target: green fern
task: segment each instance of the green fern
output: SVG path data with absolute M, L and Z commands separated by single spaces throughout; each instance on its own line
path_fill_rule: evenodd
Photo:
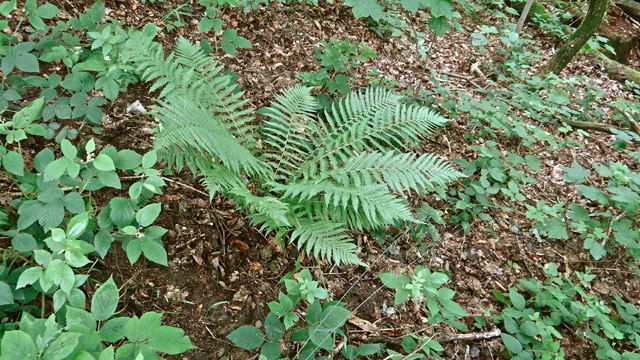
M 164 59 L 162 47 L 141 36 L 132 38 L 130 45 L 138 48 L 134 60 L 144 79 L 154 81 L 153 90 L 161 89 L 156 117 L 161 126 L 154 145 L 163 152 L 165 160 L 179 169 L 186 166 L 198 176 L 212 194 L 218 192 L 233 199 L 238 206 L 248 211 L 253 225 L 266 232 L 278 231 L 278 238 L 288 233 L 291 241 L 307 254 L 337 263 L 362 264 L 356 253 L 357 249 L 349 235 L 349 230 L 369 230 L 392 224 L 416 221 L 407 202 L 398 194 L 433 190 L 463 176 L 444 160 L 432 154 L 403 153 L 448 122 L 431 109 L 402 103 L 400 96 L 382 88 L 373 88 L 351 94 L 334 104 L 319 117 L 317 101 L 308 87 L 295 86 L 282 92 L 270 106 L 257 111 L 267 119 L 256 129 L 250 108 L 227 76 L 222 75 L 222 67 L 205 54 L 196 46 L 181 38 L 177 43 L 176 52 Z

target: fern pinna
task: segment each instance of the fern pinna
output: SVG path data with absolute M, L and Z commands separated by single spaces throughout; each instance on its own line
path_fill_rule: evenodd
M 257 129 L 250 108 L 228 76 L 222 74 L 222 67 L 198 48 L 181 37 L 176 44 L 176 51 L 165 59 L 163 48 L 141 32 L 129 40 L 137 70 L 145 81 L 155 81 L 152 90 L 163 88 L 155 108 L 160 127 L 154 145 L 169 164 L 182 168 L 185 164 L 201 179 L 212 195 L 219 192 L 233 199 L 236 204 L 249 212 L 253 224 L 263 231 L 277 231 L 278 239 L 286 235 L 308 254 L 337 263 L 362 264 L 356 253 L 356 247 L 349 236 L 349 230 L 368 230 L 403 222 L 416 222 L 407 203 L 401 195 L 412 191 L 432 190 L 435 185 L 442 185 L 463 176 L 445 161 L 432 154 L 404 153 L 438 128 L 445 125 L 448 121 L 428 108 L 402 103 L 400 96 L 382 88 L 372 88 L 352 93 L 318 115 L 318 102 L 308 87 L 295 86 L 284 91 L 269 106 L 257 112 L 267 118 Z

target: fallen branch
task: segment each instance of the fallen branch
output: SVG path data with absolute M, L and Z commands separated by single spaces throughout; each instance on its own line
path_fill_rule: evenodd
M 623 109 L 615 108 L 630 122 L 629 128 L 621 128 L 617 126 L 609 124 L 604 124 L 584 121 L 580 121 L 567 119 L 562 119 L 561 121 L 574 128 L 585 130 L 591 130 L 614 134 L 613 130 L 620 131 L 630 131 L 640 135 L 640 127 L 636 121 L 625 111 L 621 110 Z
M 457 341 L 473 341 L 492 338 L 500 336 L 502 330 L 495 328 L 488 332 L 476 333 L 469 333 L 445 335 L 439 335 L 434 337 L 435 341 L 441 343 L 445 343 Z M 367 336 L 362 338 L 361 341 L 368 343 L 384 343 L 389 345 L 400 346 L 402 345 L 402 338 L 398 338 L 386 336 L 379 336 Z

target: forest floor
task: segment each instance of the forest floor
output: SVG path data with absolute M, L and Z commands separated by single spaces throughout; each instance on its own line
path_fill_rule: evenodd
M 530 232 L 533 221 L 524 216 L 525 206 L 547 198 L 569 205 L 574 199 L 573 185 L 565 182 L 557 169 L 577 161 L 584 165 L 613 161 L 630 162 L 610 149 L 611 134 L 593 133 L 588 137 L 581 137 L 584 147 L 537 154 L 542 163 L 541 172 L 528 174 L 538 181 L 523 190 L 527 201 L 499 204 L 490 210 L 493 221 L 475 221 L 467 235 L 461 227 L 449 224 L 438 227 L 440 241 L 425 238 L 421 244 L 400 233 L 398 241 L 381 243 L 368 234 L 358 234 L 359 257 L 371 267 L 334 267 L 308 258 L 303 263 L 316 268 L 311 273 L 321 279 L 334 299 L 343 299 L 350 309 L 359 308 L 345 329 L 352 342 L 359 343 L 371 338 L 381 339 L 393 348 L 395 339 L 409 332 L 454 334 L 458 331 L 448 326 L 431 327 L 423 309 L 407 304 L 394 309 L 393 291 L 381 288 L 378 274 L 422 265 L 434 271 L 445 271 L 453 280 L 447 285 L 456 292 L 455 300 L 471 315 L 463 321 L 473 329 L 473 315 L 482 315 L 484 309 L 496 314 L 501 308 L 490 290 L 506 291 L 523 278 L 544 279 L 543 264 L 553 263 L 567 276 L 588 266 L 597 278 L 591 290 L 607 300 L 614 289 L 624 295 L 626 300 L 640 305 L 640 277 L 625 265 L 624 249 L 595 263 L 583 246 L 582 240 L 570 235 L 568 240 L 536 239 Z M 196 359 L 254 359 L 257 354 L 238 349 L 224 337 L 243 324 L 260 325 L 269 311 L 267 303 L 277 298 L 278 279 L 294 268 L 297 252 L 290 248 L 284 249 L 251 227 L 244 214 L 231 203 L 215 197 L 210 203 L 207 193 L 188 172 L 170 176 L 171 181 L 159 197 L 164 207 L 157 224 L 170 230 L 163 240 L 169 256 L 169 267 L 163 267 L 142 259 L 132 266 L 120 247 L 98 264 L 104 274 L 112 274 L 117 284 L 123 284 L 121 301 L 126 313 L 139 314 L 148 311 L 164 311 L 166 324 L 182 328 L 198 348 L 175 358 Z M 487 87 L 487 80 L 472 72 L 472 65 L 500 60 L 495 50 L 502 44 L 491 44 L 483 52 L 471 46 L 471 34 L 482 25 L 503 21 L 488 18 L 489 14 L 480 12 L 459 18 L 464 32 L 451 32 L 436 40 L 425 60 L 421 60 L 410 41 L 378 37 L 363 19 L 355 19 L 347 8 L 322 2 L 318 7 L 297 3 L 287 4 L 274 3 L 246 14 L 240 8 L 224 10 L 223 19 L 251 42 L 253 49 L 239 49 L 236 57 L 225 56 L 220 59 L 227 69 L 239 75 L 238 84 L 255 107 L 267 105 L 279 91 L 300 81 L 295 76 L 302 71 L 316 71 L 319 62 L 313 59 L 313 47 L 323 41 L 348 38 L 354 43 L 363 42 L 378 55 L 358 68 L 354 77 L 361 86 L 368 85 L 368 72 L 375 66 L 381 76 L 397 82 L 398 89 L 433 89 L 430 70 L 436 70 L 445 84 L 481 100 L 486 95 L 473 89 Z M 146 85 L 133 84 L 115 106 L 105 111 L 105 134 L 98 139 L 103 143 L 142 152 L 152 147 L 154 122 L 151 116 L 126 114 L 125 108 L 137 99 L 146 107 L 155 103 Z M 141 26 L 152 21 L 162 26 L 163 14 L 183 4 L 172 0 L 152 3 L 132 1 L 107 1 L 107 17 L 123 21 L 126 26 Z M 479 130 L 458 118 L 423 147 L 448 159 L 467 159 L 473 155 L 462 135 Z M 560 76 L 586 75 L 593 84 L 605 90 L 604 101 L 630 97 L 621 84 L 608 78 L 589 57 L 580 54 Z M 451 358 L 499 359 L 503 349 L 499 337 L 480 340 L 447 342 L 444 356 Z M 196 21 L 186 16 L 187 25 L 165 33 L 162 41 L 169 49 L 179 35 L 198 42 L 205 35 L 215 44 L 212 34 L 198 34 Z M 569 358 L 593 358 L 591 348 L 577 336 L 567 336 L 562 341 L 570 349 Z M 559 45 L 530 25 L 524 29 L 533 35 L 543 52 L 549 54 Z M 71 15 L 85 11 L 92 3 L 60 2 L 59 7 Z M 425 22 L 410 18 L 410 25 L 428 34 Z M 506 141 L 502 148 L 517 151 L 518 143 Z M 640 60 L 637 55 L 631 61 L 638 71 Z M 191 7 L 197 12 L 203 9 L 194 2 Z

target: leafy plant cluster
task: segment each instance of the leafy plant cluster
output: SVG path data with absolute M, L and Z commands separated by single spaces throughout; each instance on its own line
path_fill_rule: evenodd
M 17 1 L 0 2 L 0 28 L 7 30 L 0 33 L 0 64 L 4 76 L 0 91 L 0 173 L 17 191 L 9 205 L 0 211 L 0 232 L 12 244 L 0 254 L 0 359 L 126 359 L 159 358 L 158 353 L 179 354 L 193 347 L 181 329 L 161 325 L 162 314 L 149 312 L 139 317 L 116 316 L 120 294 L 113 278 L 108 278 L 94 293 L 91 284 L 101 282 L 91 274 L 95 264 L 112 250 L 115 242 L 120 242 L 132 264 L 142 255 L 158 264 L 167 265 L 167 255 L 161 240 L 167 229 L 153 225 L 161 210 L 161 204 L 151 200 L 155 194 L 161 194 L 165 182 L 156 167 L 157 155 L 152 151 L 142 155 L 127 149 L 121 150 L 108 146 L 98 149 L 95 139 L 80 131 L 87 122 L 97 133 L 103 117 L 101 106 L 116 98 L 126 85 L 137 80 L 122 46 L 128 35 L 117 22 L 104 23 L 105 6 L 99 1 L 85 13 L 65 21 L 59 20 L 52 26 L 46 23 L 60 12 L 53 4 L 27 0 L 19 10 Z M 105 206 L 99 206 L 94 199 L 108 187 L 124 195 L 111 198 Z M 54 63 L 63 66 L 63 71 L 48 73 L 54 66 L 41 63 Z M 25 149 L 24 143 L 36 148 L 34 155 Z M 26 31 L 26 38 L 17 38 L 17 30 Z
M 640 258 L 640 232 L 635 221 L 640 201 L 640 177 L 636 171 L 631 171 L 627 165 L 617 162 L 610 162 L 609 166 L 598 164 L 593 165 L 599 176 L 597 180 L 592 181 L 592 172 L 586 169 L 575 161 L 571 167 L 564 167 L 564 180 L 578 184 L 575 191 L 582 196 L 580 203 L 571 203 L 566 210 L 563 204 L 555 204 L 552 208 L 542 204 L 544 211 L 537 211 L 529 206 L 528 217 L 538 220 L 537 227 L 549 231 L 548 236 L 555 239 L 568 239 L 567 226 L 575 233 L 584 238 L 584 248 L 588 250 L 595 260 L 599 260 L 612 251 L 612 245 L 620 245 L 627 249 L 627 255 L 635 259 L 636 263 Z M 599 183 L 604 183 L 604 188 L 598 187 Z
M 497 300 L 507 306 L 500 314 L 495 315 L 485 314 L 495 323 L 502 324 L 505 331 L 500 335 L 512 359 L 563 359 L 565 355 L 562 345 L 563 339 L 572 333 L 586 341 L 590 341 L 596 346 L 595 355 L 600 359 L 639 359 L 640 341 L 640 309 L 631 303 L 626 302 L 616 293 L 610 301 L 605 301 L 594 294 L 590 284 L 596 277 L 587 269 L 584 273 L 576 272 L 577 283 L 560 275 L 554 264 L 547 264 L 544 271 L 548 277 L 543 284 L 534 279 L 520 281 L 519 289 L 515 287 L 509 288 L 508 293 L 493 292 Z M 488 324 L 484 318 L 476 316 L 476 326 L 483 327 Z
M 103 116 L 101 107 L 108 102 L 101 96 L 88 96 L 93 92 L 113 101 L 127 84 L 138 81 L 121 47 L 128 36 L 118 23 L 101 23 L 105 14 L 105 6 L 98 1 L 87 12 L 66 21 L 58 20 L 52 29 L 41 19 L 50 19 L 57 15 L 60 9 L 48 3 L 39 6 L 35 0 L 28 0 L 20 13 L 16 1 L 4 1 L 0 7 L 0 14 L 13 17 L 19 23 L 9 26 L 9 20 L 1 20 L 0 28 L 16 30 L 24 28 L 29 35 L 23 42 L 14 35 L 15 31 L 0 34 L 0 52 L 2 70 L 6 78 L 0 87 L 0 110 L 19 110 L 19 105 L 12 105 L 28 97 L 28 93 L 36 91 L 45 103 L 42 112 L 47 139 L 55 139 L 59 143 L 64 139 L 75 140 L 78 133 L 77 125 L 87 123 L 94 127 L 94 131 L 99 132 Z M 47 77 L 40 75 L 40 62 L 48 63 L 61 62 L 68 71 L 64 77 L 54 72 Z M 27 20 L 31 26 L 21 26 Z
M 314 355 L 323 350 L 332 351 L 341 337 L 348 342 L 348 338 L 342 329 L 352 312 L 345 308 L 345 303 L 337 301 L 328 301 L 328 291 L 314 281 L 309 269 L 304 269 L 298 273 L 296 279 L 284 279 L 286 293 L 279 292 L 278 301 L 273 301 L 268 304 L 270 311 L 264 323 L 265 339 L 263 333 L 256 327 L 247 325 L 241 326 L 227 336 L 236 346 L 249 350 L 260 348 L 260 359 L 273 360 L 284 358 L 313 359 Z M 342 355 L 349 359 L 355 359 L 379 353 L 384 349 L 380 344 L 369 344 L 358 346 L 347 344 L 342 348 Z M 284 341 L 286 345 L 285 354 L 281 352 L 279 341 Z M 298 314 L 298 308 L 304 308 L 304 320 Z
M 331 96 L 336 94 L 347 95 L 351 92 L 351 81 L 353 76 L 353 72 L 357 67 L 359 63 L 364 63 L 377 57 L 376 53 L 370 49 L 363 43 L 353 46 L 348 38 L 343 40 L 332 40 L 328 42 L 323 42 L 318 46 L 314 47 L 315 58 L 320 61 L 321 68 L 314 73 L 306 72 L 301 72 L 297 77 L 302 80 L 304 85 L 313 86 L 319 86 L 321 94 L 318 96 L 320 103 L 327 107 L 331 100 Z M 329 94 L 324 94 L 325 90 Z
M 395 306 L 405 303 L 411 298 L 414 302 L 426 307 L 429 315 L 428 320 L 430 324 L 436 325 L 444 321 L 459 330 L 464 331 L 470 330 L 464 324 L 457 320 L 467 315 L 460 305 L 453 300 L 456 291 L 441 286 L 450 280 L 445 273 L 433 272 L 421 266 L 417 266 L 408 276 L 402 274 L 384 273 L 379 276 L 383 284 L 390 289 L 395 289 Z M 427 337 L 411 334 L 403 336 L 402 343 L 403 350 L 410 354 L 415 354 L 412 358 L 419 359 L 435 358 L 441 359 L 438 353 L 445 350 L 433 336 Z M 388 349 L 389 359 L 401 359 L 406 358 L 402 353 Z
M 35 120 L 42 116 L 43 101 L 41 97 L 14 115 L 11 121 L 5 122 L 0 127 L 3 138 L 0 154 L 3 174 L 13 179 L 22 195 L 11 202 L 4 215 L 2 235 L 11 238 L 11 247 L 3 251 L 0 275 L 2 327 L 2 359 L 65 358 L 72 355 L 90 359 L 112 359 L 115 347 L 103 344 L 120 342 L 125 336 L 127 340 L 115 353 L 117 359 L 132 359 L 139 355 L 154 357 L 156 352 L 181 353 L 192 347 L 181 330 L 160 325 L 161 314 L 144 314 L 145 324 L 137 324 L 138 318 L 113 317 L 119 297 L 115 283 L 110 279 L 95 292 L 91 301 L 91 312 L 86 311 L 86 295 L 82 288 L 90 277 L 84 273 L 95 255 L 104 258 L 115 240 L 121 242 L 132 263 L 143 253 L 151 261 L 167 265 L 166 254 L 160 238 L 167 230 L 153 224 L 160 212 L 160 203 L 149 203 L 153 194 L 161 194 L 164 183 L 158 171 L 152 168 L 156 161 L 155 152 L 150 152 L 142 156 L 133 151 L 106 147 L 97 153 L 94 140 L 90 139 L 81 147 L 74 146 L 67 138 L 58 145 L 62 153 L 58 157 L 48 146 L 33 156 L 33 171 L 27 170 L 19 144 L 27 135 L 43 135 L 43 125 Z M 137 180 L 128 189 L 129 197 L 115 197 L 100 211 L 91 203 L 92 193 L 106 187 L 123 189 L 119 173 L 132 174 Z M 16 315 L 21 319 L 18 323 L 8 320 Z M 172 338 L 174 343 L 167 343 L 166 338 Z
M 284 279 L 286 293 L 279 292 L 278 301 L 273 301 L 268 304 L 270 311 L 264 323 L 264 331 L 266 339 L 261 330 L 253 326 L 243 325 L 227 336 L 236 346 L 249 350 L 260 348 L 260 358 L 267 360 L 286 358 L 311 359 L 324 350 L 332 353 L 342 337 L 344 344 L 340 353 L 347 359 L 355 359 L 386 352 L 389 359 L 402 359 L 404 355 L 391 349 L 387 349 L 381 344 L 367 344 L 356 346 L 348 343 L 348 338 L 341 328 L 353 313 L 345 307 L 346 303 L 328 300 L 328 293 L 312 276 L 307 268 L 297 273 L 295 279 Z M 461 330 L 468 331 L 465 325 L 455 319 L 468 315 L 453 299 L 455 292 L 442 286 L 450 280 L 445 273 L 431 272 L 419 265 L 409 276 L 390 273 L 381 274 L 380 278 L 385 286 L 396 291 L 395 306 L 401 305 L 410 299 L 428 309 L 430 323 L 436 325 L 444 321 Z M 445 350 L 434 338 L 410 334 L 402 338 L 403 350 L 412 354 L 414 359 L 441 358 L 438 353 Z M 285 345 L 285 353 L 281 353 L 281 346 L 277 343 L 283 341 Z M 298 314 L 301 312 L 305 314 L 302 320 Z M 301 322 L 303 326 L 295 326 Z M 329 357 L 319 356 L 324 359 Z

